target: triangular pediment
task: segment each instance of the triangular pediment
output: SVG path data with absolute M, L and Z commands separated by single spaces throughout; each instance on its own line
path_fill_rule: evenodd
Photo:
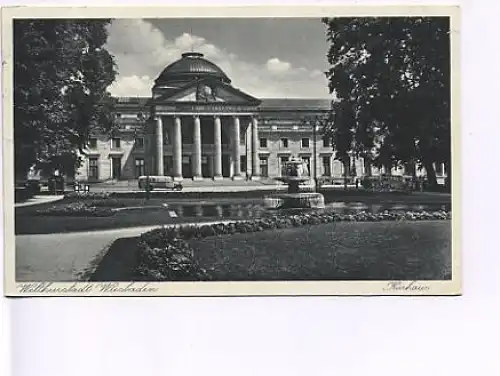
M 161 102 L 176 103 L 195 103 L 199 104 L 220 103 L 249 105 L 258 105 L 261 101 L 229 85 L 219 82 L 211 80 L 202 80 L 200 81 L 191 83 L 168 95 L 158 98 Z

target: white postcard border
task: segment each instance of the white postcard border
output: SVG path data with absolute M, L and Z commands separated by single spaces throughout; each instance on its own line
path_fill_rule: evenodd
M 3 152 L 3 183 L 0 189 L 3 196 L 4 228 L 4 293 L 9 296 L 253 296 L 396 295 L 461 295 L 461 196 L 460 71 L 460 8 L 456 6 L 433 6 L 429 5 L 395 6 L 285 6 L 235 6 L 143 7 L 64 7 L 36 6 L 2 8 L 2 30 L 3 120 L 2 134 Z M 15 282 L 14 188 L 12 106 L 12 19 L 17 18 L 140 18 L 220 18 L 233 17 L 238 18 L 261 17 L 302 17 L 395 16 L 451 16 L 452 86 L 452 237 L 452 279 L 448 281 L 359 281 L 347 282 L 339 281 L 317 282 L 304 281 L 284 282 L 160 282 L 151 283 L 139 282 L 21 282 Z

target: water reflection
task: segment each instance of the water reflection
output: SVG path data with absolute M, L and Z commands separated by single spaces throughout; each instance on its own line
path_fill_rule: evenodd
M 202 203 L 200 204 L 185 204 L 169 205 L 169 209 L 175 211 L 178 217 L 204 217 L 227 218 L 253 218 L 276 214 L 276 212 L 267 210 L 263 206 L 254 204 L 210 204 Z M 341 214 L 352 214 L 362 211 L 374 213 L 378 213 L 386 211 L 424 211 L 451 210 L 451 204 L 367 204 L 360 202 L 334 202 L 327 205 L 325 210 L 332 211 Z

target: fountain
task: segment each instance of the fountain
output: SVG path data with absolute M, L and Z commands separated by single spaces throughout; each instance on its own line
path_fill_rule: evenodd
M 282 176 L 274 179 L 285 183 L 288 185 L 288 189 L 287 193 L 281 193 L 270 196 L 264 197 L 264 206 L 269 209 L 321 209 L 325 207 L 323 194 L 315 192 L 308 192 L 302 191 L 300 185 L 305 182 L 310 180 L 308 169 L 306 162 L 301 159 L 292 159 L 284 164 L 282 171 Z

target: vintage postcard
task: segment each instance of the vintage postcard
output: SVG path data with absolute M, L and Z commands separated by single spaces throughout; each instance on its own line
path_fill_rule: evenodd
M 275 6 L 271 7 L 111 8 L 3 7 L 2 13 L 3 124 L 2 128 L 5 294 L 9 296 L 184 296 L 299 295 L 457 295 L 461 294 L 460 239 L 460 11 L 458 7 Z

